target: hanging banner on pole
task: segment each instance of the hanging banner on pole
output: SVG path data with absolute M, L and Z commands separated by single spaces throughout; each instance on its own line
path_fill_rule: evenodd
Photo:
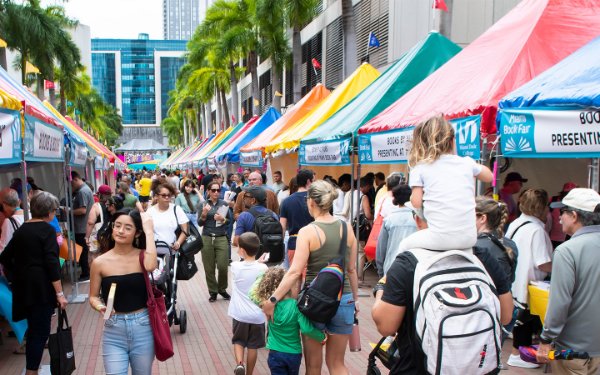
M 481 116 L 479 115 L 463 118 L 450 120 L 450 124 L 453 126 L 455 133 L 457 155 L 462 156 L 469 156 L 475 160 L 479 160 L 481 155 L 481 141 L 480 132 Z
M 20 115 L 18 111 L 7 110 L 5 109 L 0 109 L 0 164 L 4 165 L 7 164 L 15 164 L 20 162 L 21 147 L 19 126 L 20 124 L 19 117 Z
M 96 171 L 97 170 L 106 170 L 104 162 L 104 158 L 98 156 L 94 158 L 94 163 Z
M 600 110 L 531 110 L 527 111 L 521 110 L 502 110 L 500 114 L 500 122 L 501 148 L 503 155 L 511 157 L 562 158 L 578 157 L 593 158 L 600 157 Z
M 336 166 L 351 165 L 349 151 L 350 143 L 350 139 L 344 139 L 317 143 L 313 144 L 300 144 L 299 153 L 299 163 L 302 165 L 323 165 Z
M 408 159 L 408 154 L 410 147 L 414 127 L 411 127 L 403 129 L 380 133 L 374 133 L 359 135 L 359 163 L 364 164 L 402 163 L 407 163 Z
M 62 162 L 64 158 L 64 136 L 62 130 L 53 126 L 44 123 L 38 119 L 29 115 L 25 115 L 26 130 L 26 134 L 24 142 L 25 146 L 25 156 L 27 161 L 49 161 Z
M 70 156 L 70 160 L 69 164 L 72 166 L 85 166 L 87 161 L 88 152 L 85 144 L 80 144 L 71 139 L 70 145 L 71 149 Z
M 264 162 L 261 149 L 256 151 L 246 152 L 240 152 L 240 166 L 245 167 L 251 167 L 262 168 Z

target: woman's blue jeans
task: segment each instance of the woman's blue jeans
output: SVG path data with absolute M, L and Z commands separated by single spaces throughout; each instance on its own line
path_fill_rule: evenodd
M 150 375 L 152 372 L 152 364 L 155 357 L 153 335 L 147 309 L 136 313 L 120 314 L 114 314 L 104 323 L 103 342 L 102 346 L 104 367 L 106 374 L 115 375 L 127 375 L 129 366 L 131 366 L 133 375 Z

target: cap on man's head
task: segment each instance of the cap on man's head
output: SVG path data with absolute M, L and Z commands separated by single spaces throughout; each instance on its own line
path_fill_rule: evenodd
M 527 182 L 529 180 L 524 178 L 517 172 L 511 172 L 509 173 L 508 173 L 505 179 L 505 183 L 507 183 L 515 181 L 519 181 L 523 183 Z
M 573 182 L 568 182 L 563 185 L 562 192 L 568 193 L 569 192 L 573 189 L 578 187 L 578 185 Z
M 263 187 L 257 186 L 252 185 L 245 188 L 244 187 L 245 196 L 248 197 L 252 197 L 256 199 L 258 203 L 262 203 L 266 202 L 266 192 Z
M 103 185 L 105 184 L 101 185 L 100 185 L 98 189 L 98 194 L 104 195 L 108 195 L 112 194 L 112 192 L 111 188 L 107 185 Z
M 600 212 L 600 195 L 595 190 L 586 188 L 573 188 L 562 200 L 561 202 L 554 202 L 550 204 L 550 208 L 562 208 L 564 207 L 571 208 L 587 212 Z

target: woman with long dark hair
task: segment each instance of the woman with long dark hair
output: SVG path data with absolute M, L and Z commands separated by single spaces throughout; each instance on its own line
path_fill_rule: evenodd
M 195 183 L 191 180 L 187 180 L 184 184 L 183 191 L 179 194 L 175 200 L 175 205 L 179 206 L 184 212 L 188 218 L 190 222 L 198 228 L 198 209 L 201 208 L 200 205 L 204 200 L 196 190 Z
M 153 271 L 157 265 L 157 255 L 154 240 L 154 229 L 151 215 L 127 208 L 113 214 L 113 223 L 107 232 L 109 246 L 100 248 L 102 254 L 92 262 L 89 298 L 90 306 L 104 316 L 107 308 L 108 298 L 111 288 L 115 288 L 112 312 L 110 318 L 104 322 L 102 345 L 105 372 L 111 374 L 126 374 L 130 366 L 133 374 L 151 374 L 154 357 L 153 335 L 147 309 L 147 294 L 144 273 Z M 143 268 L 140 262 L 140 252 L 144 252 Z

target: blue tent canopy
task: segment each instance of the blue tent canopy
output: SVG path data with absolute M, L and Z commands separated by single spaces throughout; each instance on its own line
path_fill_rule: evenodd
M 526 84 L 504 97 L 499 103 L 500 109 L 513 108 L 540 108 L 555 107 L 566 108 L 600 108 L 600 36 L 593 40 Z

